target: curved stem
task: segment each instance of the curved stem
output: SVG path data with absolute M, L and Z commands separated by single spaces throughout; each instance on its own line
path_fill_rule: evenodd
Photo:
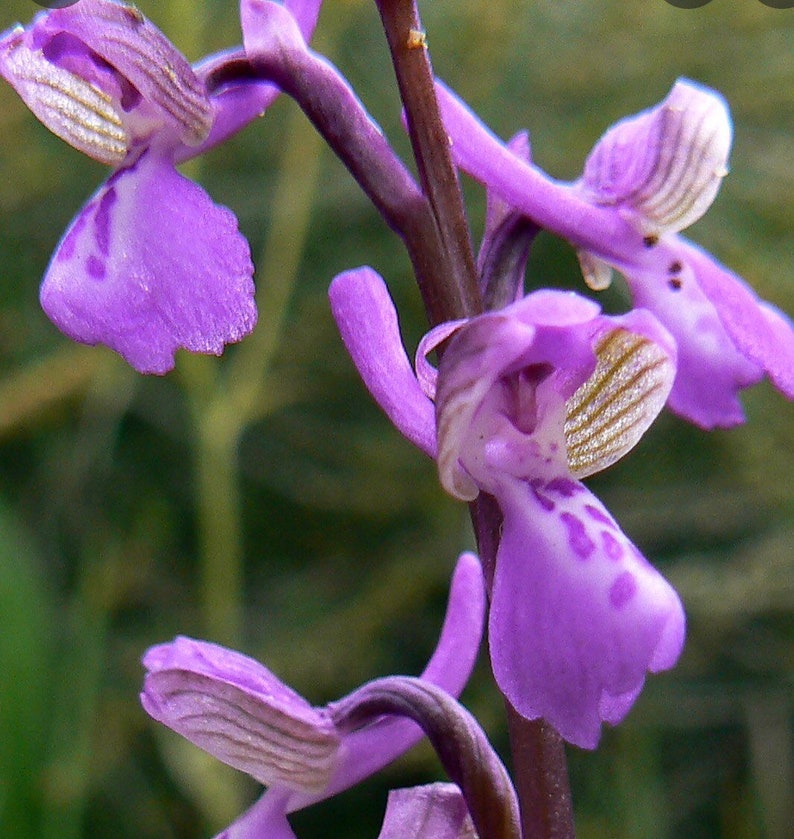
M 413 178 L 347 83 L 331 64 L 304 47 L 287 49 L 277 42 L 272 50 L 258 53 L 253 67 L 243 56 L 232 57 L 217 68 L 208 81 L 211 88 L 247 79 L 274 82 L 285 93 L 294 99 L 388 224 L 403 240 L 421 289 L 427 302 L 426 290 L 434 288 L 438 282 L 440 241 L 429 203 Z M 446 312 L 435 306 L 435 320 L 446 320 Z
M 332 65 L 309 50 L 294 49 L 257 57 L 256 71 L 274 82 L 298 104 L 331 148 L 348 169 L 392 229 L 411 239 L 427 220 L 427 209 L 425 199 L 413 178 L 345 80 Z
M 416 722 L 428 737 L 450 778 L 460 786 L 480 839 L 520 839 L 518 804 L 507 772 L 474 717 L 444 690 L 425 680 L 408 677 L 389 677 L 368 683 L 347 697 L 327 707 L 338 729 L 351 731 L 373 722 L 384 715 L 406 716 Z

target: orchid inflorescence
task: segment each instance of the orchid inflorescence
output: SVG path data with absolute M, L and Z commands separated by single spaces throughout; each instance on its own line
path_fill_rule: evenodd
M 39 13 L 28 27 L 15 26 L 0 36 L 0 72 L 44 125 L 77 149 L 113 169 L 58 243 L 41 286 L 41 306 L 59 329 L 78 342 L 108 345 L 141 373 L 165 374 L 179 349 L 217 355 L 252 332 L 257 320 L 251 255 L 234 216 L 175 168 L 243 129 L 283 92 L 294 99 L 404 242 L 432 322 L 412 364 L 403 347 L 395 308 L 383 279 L 369 266 L 347 270 L 330 282 L 330 306 L 344 343 L 367 388 L 398 430 L 436 462 L 442 488 L 485 514 L 473 516 L 483 558 L 462 554 L 453 578 L 448 614 L 436 652 L 420 678 L 392 677 L 371 681 L 341 700 L 316 708 L 256 661 L 214 644 L 183 638 L 149 649 L 141 701 L 149 715 L 268 788 L 222 837 L 290 837 L 287 814 L 335 794 L 382 768 L 426 733 L 453 781 L 394 793 L 381 836 L 521 836 L 518 799 L 505 769 L 475 719 L 456 701 L 473 667 L 484 622 L 495 681 L 511 707 L 525 720 L 542 720 L 570 744 L 595 749 L 604 723 L 619 724 L 640 694 L 647 674 L 674 667 L 684 645 L 685 613 L 677 593 L 635 546 L 583 480 L 615 463 L 635 445 L 664 407 L 705 430 L 744 422 L 739 393 L 766 376 L 785 397 L 794 397 L 794 331 L 786 316 L 759 298 L 743 280 L 680 234 L 707 211 L 727 173 L 732 131 L 727 105 L 718 93 L 680 78 L 661 103 L 615 124 L 596 143 L 574 183 L 556 181 L 533 163 L 525 134 L 502 143 L 446 84 L 427 75 L 424 88 L 405 73 L 406 53 L 427 50 L 420 30 L 396 22 L 417 20 L 413 3 L 378 2 L 398 71 L 407 125 L 421 166 L 417 182 L 336 68 L 309 47 L 321 0 L 241 0 L 243 45 L 192 65 L 137 8 L 114 0 L 84 0 Z M 587 289 L 600 292 L 618 271 L 626 280 L 634 306 L 623 314 L 605 315 L 589 295 L 544 288 L 524 292 L 527 256 L 539 230 L 551 231 L 575 248 Z M 458 258 L 449 243 L 461 230 L 426 155 L 441 136 L 450 165 L 483 183 L 489 209 L 478 256 Z

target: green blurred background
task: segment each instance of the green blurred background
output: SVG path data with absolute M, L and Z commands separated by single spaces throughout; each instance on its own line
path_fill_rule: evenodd
M 358 382 L 327 311 L 326 285 L 339 270 L 369 262 L 389 279 L 410 345 L 423 333 L 423 313 L 402 249 L 296 109 L 285 97 L 247 131 L 188 167 L 219 202 L 234 208 L 254 253 L 262 314 L 254 336 L 218 360 L 180 355 L 174 373 L 142 378 L 106 349 L 74 346 L 53 327 L 38 307 L 37 286 L 60 234 L 106 171 L 45 131 L 6 85 L 0 87 L 0 835 L 4 837 L 203 837 L 222 827 L 257 793 L 254 786 L 151 722 L 139 707 L 140 656 L 147 646 L 183 633 L 234 645 L 264 662 L 316 704 L 324 702 L 379 674 L 419 671 L 434 644 L 454 558 L 472 542 L 465 509 L 442 494 L 431 464 L 393 431 Z M 621 728 L 606 731 L 597 753 L 570 750 L 579 837 L 784 837 L 792 835 L 794 620 L 794 429 L 791 407 L 765 383 L 746 395 L 747 427 L 706 434 L 664 415 L 630 457 L 591 483 L 631 536 L 676 585 L 688 609 L 687 648 L 676 671 L 653 678 Z M 794 11 L 768 9 L 756 0 L 717 0 L 698 10 L 677 10 L 662 0 L 427 0 L 422 11 L 435 67 L 504 136 L 529 127 L 536 161 L 559 178 L 575 178 L 590 147 L 613 120 L 659 101 L 679 74 L 718 87 L 731 102 L 736 126 L 732 170 L 711 212 L 689 232 L 779 306 L 794 313 Z M 326 0 L 315 44 L 340 66 L 402 154 L 407 155 L 392 77 L 373 2 Z M 421 746 L 380 777 L 293 820 L 301 836 L 376 837 L 388 788 L 442 776 L 431 750 Z M 240 41 L 234 0 L 140 0 L 139 5 L 191 59 Z M 532 254 L 531 281 L 581 287 L 570 248 L 544 236 Z M 502 706 L 482 661 L 463 698 L 507 755 Z M 0 29 L 30 18 L 38 7 L 28 0 L 5 0 Z M 481 228 L 483 204 L 479 188 L 466 184 L 473 230 Z M 601 300 L 610 309 L 624 305 L 619 286 Z

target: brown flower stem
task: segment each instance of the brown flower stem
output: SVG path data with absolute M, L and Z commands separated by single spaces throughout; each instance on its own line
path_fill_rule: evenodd
M 543 720 L 526 720 L 505 700 L 508 719 L 508 727 L 514 766 L 513 774 L 521 812 L 522 835 L 527 839 L 573 839 L 575 832 L 564 742 L 558 733 Z
M 448 136 L 440 117 L 430 62 L 415 0 L 376 0 L 391 52 L 422 187 L 430 202 L 439 235 L 441 250 L 437 257 L 442 270 L 431 277 L 433 286 L 422 290 L 431 323 L 474 315 L 483 311 L 462 195 L 450 152 Z M 515 781 L 521 810 L 523 839 L 571 839 L 575 834 L 564 744 L 556 731 L 542 721 L 525 721 L 506 700 Z M 471 506 L 471 514 L 489 591 L 492 587 L 496 553 L 501 533 L 501 514 L 493 498 L 482 495 Z
M 430 201 L 400 160 L 344 79 L 329 62 L 305 48 L 285 50 L 276 42 L 269 53 L 261 52 L 252 64 L 243 54 L 232 56 L 212 74 L 208 81 L 210 90 L 247 79 L 274 82 L 298 104 L 323 138 L 340 159 L 390 227 L 402 238 L 409 256 L 420 291 L 432 324 L 458 318 L 479 310 L 475 280 L 462 294 L 456 287 L 451 294 L 439 293 L 438 289 L 446 287 L 452 272 L 448 267 L 440 228 Z
M 513 762 L 513 775 L 521 813 L 521 826 L 524 839 L 573 839 L 575 832 L 564 742 L 556 731 L 542 720 L 526 720 L 505 699 L 510 743 Z M 483 492 L 469 507 L 477 539 L 479 553 L 488 591 L 492 590 L 496 554 L 501 534 L 502 516 L 496 500 Z
M 422 188 L 430 203 L 439 241 L 438 268 L 431 285 L 422 289 L 429 318 L 432 324 L 478 314 L 482 308 L 465 209 L 457 175 L 450 153 L 448 136 L 440 118 L 432 71 L 416 5 L 412 0 L 376 0 L 391 53 Z

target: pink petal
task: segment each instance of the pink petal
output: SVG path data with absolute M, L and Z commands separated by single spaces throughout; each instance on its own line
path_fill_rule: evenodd
M 54 323 L 67 335 L 86 344 L 107 344 L 142 373 L 165 373 L 173 367 L 176 349 L 220 355 L 225 344 L 236 342 L 252 331 L 256 321 L 252 267 L 248 245 L 237 229 L 236 219 L 228 209 L 215 205 L 202 188 L 178 174 L 170 162 L 151 149 L 143 153 L 136 163 L 115 173 L 100 189 L 69 228 L 54 255 L 40 290 L 41 304 Z
M 677 594 L 623 534 L 600 502 L 583 485 L 568 479 L 536 484 L 509 479 L 495 492 L 504 515 L 504 530 L 497 558 L 490 619 L 490 647 L 495 679 L 514 707 L 527 719 L 544 718 L 570 743 L 593 749 L 599 740 L 602 721 L 620 722 L 641 690 L 647 672 L 673 667 L 684 644 L 685 616 Z
M 460 789 L 453 783 L 437 783 L 413 788 L 390 790 L 387 808 L 382 829 L 378 839 L 465 839 L 474 835 L 474 828 L 470 818 L 468 808 Z
M 329 290 L 332 312 L 346 347 L 365 384 L 375 399 L 400 432 L 429 456 L 435 457 L 436 449 L 434 405 L 420 387 L 402 343 L 396 311 L 383 279 L 371 268 L 363 267 L 342 273 L 334 279 Z

